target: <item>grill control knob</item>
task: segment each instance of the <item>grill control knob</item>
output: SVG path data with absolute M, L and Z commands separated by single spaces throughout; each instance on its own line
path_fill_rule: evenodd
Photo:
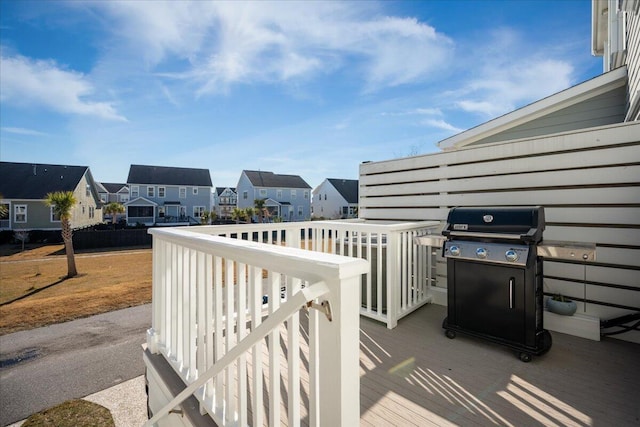
M 486 259 L 487 257 L 487 250 L 484 248 L 478 248 L 476 251 L 476 256 L 481 259 Z
M 454 256 L 459 256 L 461 252 L 461 251 L 459 247 L 454 245 L 455 246 L 451 246 L 449 250 L 450 254 Z
M 505 252 L 505 256 L 506 260 L 510 262 L 514 262 L 518 260 L 518 254 L 515 250 L 511 249 Z

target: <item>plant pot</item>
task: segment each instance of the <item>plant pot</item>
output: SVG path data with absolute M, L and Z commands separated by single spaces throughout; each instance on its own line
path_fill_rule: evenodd
M 577 309 L 577 305 L 575 301 L 571 300 L 559 301 L 552 298 L 548 298 L 546 302 L 546 306 L 547 310 L 553 313 L 561 315 L 570 316 L 574 314 Z

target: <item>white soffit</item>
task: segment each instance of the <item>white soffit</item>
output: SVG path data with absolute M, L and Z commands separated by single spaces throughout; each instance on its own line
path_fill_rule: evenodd
M 623 66 L 582 83 L 547 97 L 470 129 L 452 136 L 437 143 L 442 150 L 454 150 L 521 125 L 560 110 L 585 101 L 625 85 L 627 81 L 627 67 Z

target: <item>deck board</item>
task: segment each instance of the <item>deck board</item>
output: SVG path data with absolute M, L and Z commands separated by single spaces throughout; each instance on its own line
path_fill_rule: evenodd
M 552 332 L 553 344 L 549 352 L 526 363 L 521 362 L 512 350 L 474 338 L 460 335 L 452 341 L 444 336 L 441 323 L 446 314 L 446 307 L 427 305 L 401 320 L 395 329 L 390 330 L 380 323 L 361 317 L 361 425 L 513 425 L 640 426 L 640 345 L 610 338 L 597 342 Z

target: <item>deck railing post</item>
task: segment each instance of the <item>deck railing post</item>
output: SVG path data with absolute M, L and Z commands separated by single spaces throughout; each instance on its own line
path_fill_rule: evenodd
M 387 328 L 392 329 L 397 326 L 399 306 L 400 306 L 400 294 L 401 284 L 400 271 L 399 267 L 401 262 L 400 251 L 399 232 L 391 231 L 386 234 L 387 244 L 386 272 L 387 312 Z
M 318 323 L 318 386 L 320 398 L 318 410 L 319 426 L 337 426 L 350 427 L 359 425 L 360 412 L 359 351 L 359 300 L 360 272 L 356 276 L 327 282 L 330 292 L 327 296 L 330 302 L 331 314 L 331 320 L 321 314 L 315 316 Z

